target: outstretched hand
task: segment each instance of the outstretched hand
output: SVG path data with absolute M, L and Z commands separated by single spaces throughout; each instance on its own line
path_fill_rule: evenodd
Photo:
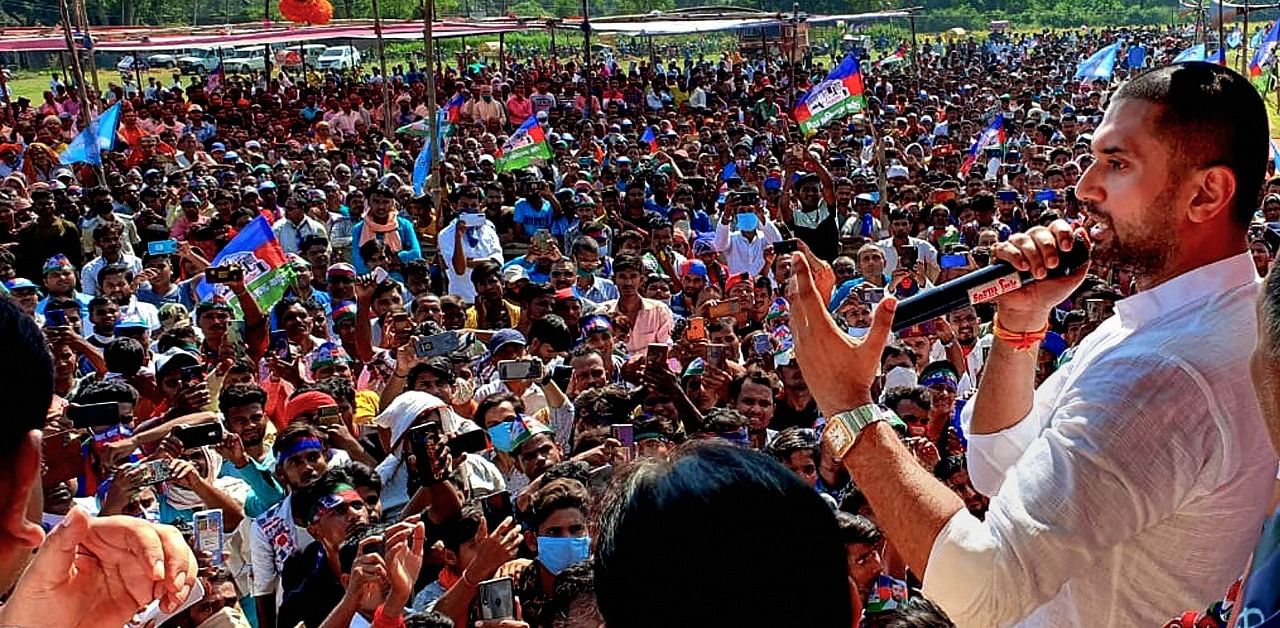
M 796 359 L 809 389 L 822 412 L 828 417 L 872 402 L 870 390 L 877 373 L 881 354 L 888 340 L 897 303 L 893 297 L 886 297 L 875 308 L 870 329 L 863 338 L 854 338 L 841 331 L 826 309 L 826 301 L 820 293 L 821 287 L 815 278 L 807 256 L 799 253 L 793 255 L 793 276 L 788 287 L 788 296 L 791 306 Z
M 124 626 L 142 608 L 159 599 L 163 611 L 172 612 L 186 600 L 196 579 L 197 567 L 195 556 L 175 528 L 125 516 L 91 517 L 79 508 L 73 508 L 61 524 L 48 536 L 16 587 L 7 605 L 0 609 L 0 626 Z

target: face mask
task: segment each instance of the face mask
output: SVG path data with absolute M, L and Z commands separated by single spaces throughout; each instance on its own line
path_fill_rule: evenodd
M 909 388 L 917 386 L 917 374 L 914 369 L 902 366 L 898 366 L 886 373 L 884 380 L 884 389 L 887 390 L 897 387 L 907 387 Z
M 487 102 L 492 100 L 492 96 L 490 95 L 485 95 L 481 97 L 483 98 L 483 100 Z
M 856 338 L 860 338 L 865 336 L 868 332 L 870 328 L 864 327 L 851 327 L 853 326 L 847 328 L 847 334 L 852 337 Z
M 486 430 L 491 443 L 496 450 L 505 453 L 511 453 L 515 447 L 514 443 L 515 435 L 515 421 L 506 421 L 491 427 Z
M 597 267 L 596 269 L 590 270 L 579 268 L 577 270 L 577 276 L 583 278 L 592 278 L 598 275 L 601 269 Z
M 158 506 L 153 509 L 144 510 L 137 518 L 143 519 L 151 523 L 160 524 L 160 514 Z
M 591 546 L 591 540 L 590 536 L 565 538 L 557 537 L 546 537 L 538 536 L 538 560 L 551 572 L 557 575 L 569 567 L 585 561 L 589 558 Z
M 737 225 L 739 231 L 754 231 L 759 226 L 759 217 L 754 213 L 736 213 Z

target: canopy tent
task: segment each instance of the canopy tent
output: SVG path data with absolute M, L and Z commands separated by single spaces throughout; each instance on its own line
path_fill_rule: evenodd
M 625 21 L 591 21 L 591 29 L 593 33 L 601 33 L 635 35 L 674 35 L 707 32 L 729 31 L 777 25 L 788 20 L 777 18 L 765 18 L 761 19 L 724 19 Z M 582 22 L 566 20 L 556 26 L 563 29 L 579 30 Z
M 796 19 L 791 13 L 768 13 L 732 7 L 704 7 L 691 10 L 680 10 L 669 12 L 656 12 L 652 14 L 591 19 L 591 32 L 640 36 L 647 35 L 675 35 L 705 32 L 721 32 L 772 26 L 790 23 Z M 841 22 L 851 23 L 911 17 L 913 9 L 895 11 L 833 15 L 813 15 L 801 13 L 798 17 L 799 21 L 811 25 L 826 25 Z M 582 19 L 567 19 L 555 24 L 555 27 L 568 30 L 580 30 Z
M 92 49 L 117 52 L 144 52 L 196 48 L 232 48 L 272 44 L 292 44 L 337 39 L 376 39 L 371 21 L 336 21 L 325 26 L 301 26 L 275 25 L 267 27 L 239 25 L 156 33 L 155 29 L 120 28 L 104 27 L 93 31 Z M 25 32 L 0 34 L 0 51 L 25 52 L 56 52 L 67 49 L 62 31 L 44 28 L 42 32 Z M 517 24 L 478 24 L 438 20 L 433 26 L 433 37 L 439 39 L 513 32 L 526 28 Z M 421 39 L 423 26 L 420 21 L 399 21 L 383 23 L 383 39 L 409 40 Z M 77 34 L 75 40 L 78 47 L 84 47 L 83 36 Z

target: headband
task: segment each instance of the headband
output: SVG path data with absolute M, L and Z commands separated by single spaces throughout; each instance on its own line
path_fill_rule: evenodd
M 299 439 L 280 453 L 279 460 L 282 461 L 296 454 L 307 451 L 314 450 L 324 451 L 325 448 L 323 443 L 319 438 L 313 437 L 305 437 Z

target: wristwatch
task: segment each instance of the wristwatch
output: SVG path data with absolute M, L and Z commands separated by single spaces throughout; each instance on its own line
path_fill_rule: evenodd
M 861 432 L 874 423 L 883 421 L 891 423 L 902 421 L 893 412 L 882 408 L 877 404 L 871 403 L 846 411 L 835 414 L 829 418 L 823 433 L 823 438 L 838 460 L 842 460 L 853 446 Z

